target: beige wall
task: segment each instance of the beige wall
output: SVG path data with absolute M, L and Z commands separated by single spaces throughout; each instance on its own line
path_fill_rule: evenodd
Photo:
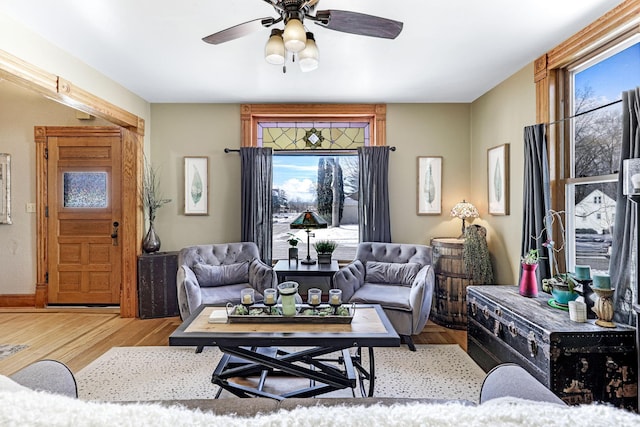
M 34 126 L 103 126 L 109 124 L 99 119 L 86 121 L 76 119 L 74 110 L 5 81 L 0 81 L 0 152 L 11 154 L 11 203 L 12 225 L 0 224 L 0 294 L 31 294 L 35 293 L 36 273 L 36 214 L 26 212 L 26 204 L 36 202 L 36 186 Z
M 156 229 L 162 240 L 162 251 L 176 250 L 188 245 L 203 243 L 237 241 L 240 237 L 240 160 L 237 153 L 224 154 L 224 147 L 238 148 L 240 143 L 240 110 L 238 104 L 153 104 L 151 110 L 151 130 L 153 137 L 152 163 L 161 170 L 162 180 L 161 186 L 165 196 L 174 200 L 159 211 L 156 220 Z M 398 148 L 390 157 L 390 194 L 393 241 L 428 244 L 432 237 L 459 235 L 460 222 L 451 218 L 448 213 L 455 202 L 467 196 L 469 185 L 469 124 L 470 104 L 391 104 L 387 111 L 387 143 Z M 443 156 L 443 214 L 436 216 L 416 216 L 416 156 Z M 210 216 L 183 216 L 183 156 L 208 156 L 210 164 Z
M 533 80 L 533 64 L 530 64 L 473 102 L 471 106 L 471 153 L 470 186 L 474 201 L 480 212 L 480 218 L 474 222 L 487 227 L 489 248 L 492 257 L 496 282 L 500 284 L 516 284 L 519 276 L 519 258 L 521 243 L 521 229 L 523 210 L 522 200 L 524 155 L 523 146 L 523 127 L 535 124 L 535 86 Z M 488 214 L 487 175 L 487 149 L 506 143 L 510 144 L 510 216 L 494 216 Z

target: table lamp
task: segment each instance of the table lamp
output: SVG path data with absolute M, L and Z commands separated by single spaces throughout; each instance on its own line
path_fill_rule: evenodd
M 479 217 L 478 211 L 474 205 L 464 200 L 458 203 L 452 208 L 450 213 L 452 217 L 456 217 L 462 219 L 462 233 L 460 237 L 461 239 L 464 235 L 465 229 L 465 222 L 467 218 L 475 218 Z
M 290 225 L 290 229 L 305 229 L 307 236 L 307 255 L 306 259 L 301 261 L 302 264 L 308 265 L 312 265 L 316 263 L 316 259 L 311 259 L 310 254 L 310 237 L 311 229 L 327 228 L 328 224 L 324 219 L 315 212 L 305 211 L 298 216 Z

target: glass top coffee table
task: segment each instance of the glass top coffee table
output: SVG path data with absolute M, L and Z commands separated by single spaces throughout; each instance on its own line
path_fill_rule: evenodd
M 400 339 L 381 307 L 377 305 L 356 305 L 351 323 L 209 323 L 209 318 L 214 311 L 221 310 L 226 312 L 226 308 L 202 305 L 168 338 L 171 346 L 217 346 L 224 353 L 212 376 L 213 383 L 239 397 L 265 397 L 280 400 L 290 397 L 312 397 L 336 390 L 359 387 L 362 396 L 373 396 L 375 384 L 375 372 L 374 347 L 400 347 Z M 308 386 L 281 394 L 275 394 L 265 391 L 264 385 L 269 375 L 286 375 L 310 380 Z M 256 388 L 240 384 L 229 380 L 238 377 L 256 377 L 261 377 Z

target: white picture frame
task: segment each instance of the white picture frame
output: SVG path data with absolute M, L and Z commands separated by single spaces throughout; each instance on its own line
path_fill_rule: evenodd
M 510 195 L 509 186 L 509 144 L 507 143 L 488 149 L 487 156 L 487 172 L 488 210 L 490 215 L 509 215 L 509 199 Z
M 208 188 L 208 176 L 209 172 L 208 157 L 184 157 L 184 215 L 209 215 Z
M 10 195 L 11 191 L 10 179 L 11 163 L 11 158 L 10 154 L 4 153 L 0 153 L 0 224 L 12 224 L 11 217 L 11 199 Z
M 442 188 L 442 156 L 421 156 L 417 158 L 417 215 L 439 215 L 442 211 L 442 206 L 441 202 L 442 198 L 441 192 Z

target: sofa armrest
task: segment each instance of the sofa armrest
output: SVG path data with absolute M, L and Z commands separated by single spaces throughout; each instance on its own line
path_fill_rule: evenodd
M 73 374 L 67 366 L 58 361 L 45 359 L 33 363 L 11 375 L 12 380 L 21 385 L 30 389 L 69 396 L 74 398 L 78 396 L 76 380 Z
M 199 282 L 195 274 L 191 268 L 184 264 L 179 267 L 177 274 L 177 279 L 176 283 L 177 287 L 177 296 L 180 313 L 182 319 L 185 320 L 198 306 L 202 304 L 202 299 Z
M 480 398 L 480 404 L 492 399 L 507 397 L 512 397 L 541 402 L 548 402 L 566 406 L 565 402 L 553 393 L 522 367 L 516 364 L 510 363 L 504 363 L 495 367 L 487 374 L 481 387 Z
M 342 290 L 342 298 L 343 302 L 349 301 L 357 289 L 358 289 L 364 284 L 365 272 L 365 268 L 360 260 L 356 260 L 339 269 L 340 270 L 333 275 L 333 286 L 338 289 Z
M 263 294 L 265 289 L 270 288 L 274 288 L 277 284 L 277 277 L 273 268 L 263 262 L 259 259 L 254 259 L 249 266 L 249 284 L 257 291 L 261 294 Z
M 415 333 L 419 333 L 424 327 L 428 319 L 430 312 L 435 284 L 435 274 L 432 265 L 425 265 L 417 274 L 412 284 L 410 295 L 410 304 L 412 308 L 413 316 L 413 323 L 412 327 Z

